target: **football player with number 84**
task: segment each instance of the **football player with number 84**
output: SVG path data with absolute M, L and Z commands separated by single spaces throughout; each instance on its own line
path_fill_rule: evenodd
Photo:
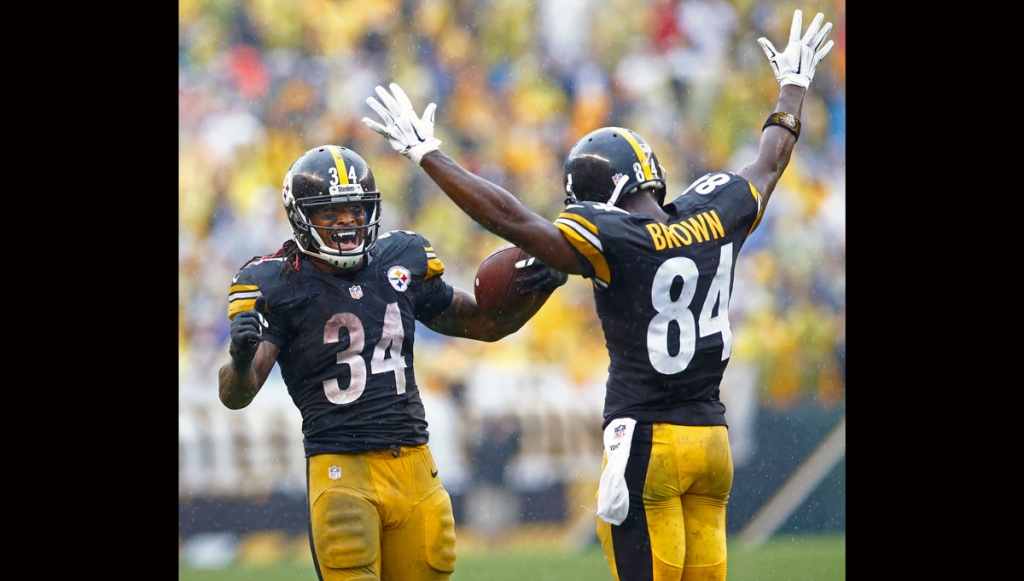
M 736 262 L 741 246 L 756 228 L 800 136 L 802 104 L 816 68 L 834 45 L 825 39 L 832 27 L 819 12 L 802 36 L 802 11 L 794 12 L 787 48 L 780 53 L 766 37 L 757 40 L 781 86 L 776 105 L 763 124 L 756 159 L 736 171 L 714 171 L 700 177 L 666 205 L 666 173 L 654 151 L 640 135 L 624 127 L 603 127 L 579 139 L 564 160 L 565 209 L 553 223 L 528 209 L 510 191 L 469 172 L 440 150 L 441 141 L 434 136 L 434 103 L 418 116 L 404 91 L 394 83 L 366 100 L 383 122 L 364 117 L 363 124 L 389 140 L 394 149 L 420 166 L 459 208 L 488 230 L 514 244 L 556 270 L 592 279 L 595 306 L 602 325 L 610 359 L 603 416 L 605 452 L 597 497 L 597 533 L 616 581 L 724 581 L 727 572 L 726 509 L 734 474 L 724 406 L 719 397 L 720 381 L 731 356 L 732 336 L 728 312 Z

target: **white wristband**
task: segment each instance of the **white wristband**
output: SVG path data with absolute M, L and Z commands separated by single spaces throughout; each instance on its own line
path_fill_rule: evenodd
M 432 137 L 409 148 L 409 157 L 417 166 L 421 165 L 423 156 L 430 152 L 438 149 L 441 143 L 439 139 Z

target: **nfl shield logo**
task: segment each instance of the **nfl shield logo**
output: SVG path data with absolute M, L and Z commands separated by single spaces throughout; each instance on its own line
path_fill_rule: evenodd
M 614 437 L 617 439 L 622 438 L 625 432 L 625 425 L 619 425 L 614 428 Z
M 360 299 L 363 295 L 363 291 L 359 285 L 355 285 L 349 288 L 350 295 L 354 299 Z
M 328 476 L 331 480 L 335 480 L 340 479 L 341 475 L 341 471 L 340 467 L 334 466 L 329 467 L 329 472 Z

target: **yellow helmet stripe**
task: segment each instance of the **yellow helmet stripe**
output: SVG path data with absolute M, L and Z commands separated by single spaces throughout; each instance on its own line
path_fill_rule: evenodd
M 629 131 L 623 128 L 617 127 L 608 127 L 620 133 L 632 147 L 637 157 L 640 161 L 644 172 L 645 180 L 646 181 L 655 179 L 650 167 L 650 161 L 647 156 L 643 151 L 639 143 Z
M 339 182 L 342 177 L 346 177 L 346 183 L 348 173 L 345 161 L 342 155 L 341 150 L 338 146 L 332 145 L 327 147 L 334 158 L 335 164 L 338 170 Z

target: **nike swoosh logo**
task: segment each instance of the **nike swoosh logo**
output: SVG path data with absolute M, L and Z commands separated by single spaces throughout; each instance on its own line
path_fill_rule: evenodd
M 232 279 L 232 284 L 235 284 L 237 281 L 239 277 L 239 274 L 236 274 Z
M 436 478 L 438 471 L 437 470 L 433 470 L 432 472 L 431 470 L 431 476 Z

